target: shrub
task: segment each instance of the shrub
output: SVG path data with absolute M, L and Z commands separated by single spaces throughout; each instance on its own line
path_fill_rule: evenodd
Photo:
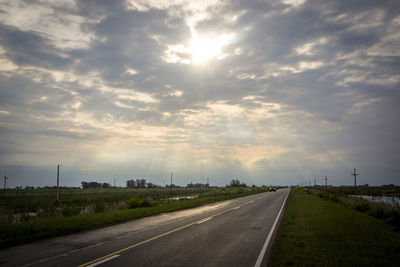
M 400 230 L 400 211 L 395 209 L 393 209 L 389 212 L 388 217 L 389 217 L 388 222 L 396 227 L 397 230 Z
M 355 208 L 357 211 L 364 212 L 368 211 L 370 209 L 370 205 L 367 203 L 362 203 L 360 204 L 356 204 Z
M 135 196 L 130 198 L 126 201 L 126 203 L 128 208 L 132 209 L 133 208 L 143 207 L 147 207 L 151 206 L 151 203 L 148 201 L 139 197 L 140 196 Z
M 373 213 L 373 216 L 376 218 L 383 218 L 385 214 L 385 213 L 383 209 L 384 208 L 379 208 L 381 207 L 377 208 Z
M 79 207 L 63 207 L 62 212 L 61 211 L 63 217 L 64 216 L 71 216 L 80 214 L 81 208 Z
M 106 207 L 105 208 L 105 203 L 103 201 L 99 201 L 95 203 L 94 211 L 95 213 L 104 212 Z
M 336 194 L 332 194 L 334 195 L 330 195 L 330 199 L 331 201 L 336 203 L 340 201 L 339 200 Z

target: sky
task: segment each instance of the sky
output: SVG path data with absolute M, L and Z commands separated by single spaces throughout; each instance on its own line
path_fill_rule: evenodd
M 128 179 L 145 178 L 160 185 L 169 184 L 172 171 L 174 184 L 206 183 L 208 176 L 212 185 L 224 186 L 234 178 L 251 185 L 265 185 L 325 184 L 325 175 L 331 185 L 354 185 L 354 180 L 350 173 L 357 167 L 357 184 L 400 184 L 400 2 L 387 0 L 294 0 L 246 1 L 124 0 L 46 1 L 0 0 L 0 175 L 9 177 L 6 184 L 10 187 L 55 185 L 57 165 L 60 164 L 60 184 L 64 186 L 79 186 L 82 181 L 114 182 L 122 187 Z

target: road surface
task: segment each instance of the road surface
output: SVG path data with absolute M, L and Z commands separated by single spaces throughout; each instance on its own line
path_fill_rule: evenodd
M 283 189 L 276 192 L 269 192 L 235 199 L 216 203 L 188 210 L 174 212 L 145 218 L 109 227 L 77 234 L 45 240 L 0 251 L 0 266 L 132 266 L 256 266 L 265 265 L 265 252 L 272 237 L 274 225 L 277 225 L 278 214 L 283 210 L 283 205 L 290 190 Z

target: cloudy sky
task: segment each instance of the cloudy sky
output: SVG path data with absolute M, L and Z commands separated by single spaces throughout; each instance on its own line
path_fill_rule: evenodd
M 225 185 L 233 178 L 252 184 L 297 184 L 307 182 L 322 184 L 326 174 L 331 185 L 353 184 L 351 173 L 354 167 L 359 171 L 358 182 L 378 185 L 391 183 L 400 184 L 400 1 L 338 0 L 294 0 L 246 1 L 124 0 L 44 1 L 2 0 L 0 6 L 0 154 L 1 174 L 9 177 L 8 184 L 12 187 L 19 185 L 55 185 L 57 163 L 61 165 L 61 185 L 78 186 L 82 180 L 103 181 L 123 185 L 128 178 L 143 177 L 159 184 L 169 183 L 170 172 L 174 172 L 174 183 L 184 185 L 190 182 L 205 182 L 208 176 L 212 185 Z

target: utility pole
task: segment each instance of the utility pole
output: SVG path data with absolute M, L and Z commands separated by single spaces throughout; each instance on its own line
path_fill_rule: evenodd
M 57 165 L 57 190 L 56 197 L 56 201 L 59 202 L 59 169 L 60 165 Z
M 171 171 L 170 185 L 170 189 L 172 190 L 172 184 L 173 178 L 173 174 Z
M 6 182 L 8 178 L 7 176 L 4 176 L 4 195 L 6 192 Z
M 314 179 L 314 187 L 316 187 L 316 179 Z
M 355 189 L 357 189 L 356 182 L 356 176 L 360 174 L 358 173 L 356 173 L 356 168 L 354 168 L 354 172 L 350 174 L 355 177 L 354 178 Z
M 209 177 L 207 177 L 207 187 L 209 187 Z
M 116 179 L 114 179 L 114 188 L 116 188 Z
M 327 176 L 325 176 L 325 181 L 326 187 L 327 189 L 327 180 L 328 180 Z

